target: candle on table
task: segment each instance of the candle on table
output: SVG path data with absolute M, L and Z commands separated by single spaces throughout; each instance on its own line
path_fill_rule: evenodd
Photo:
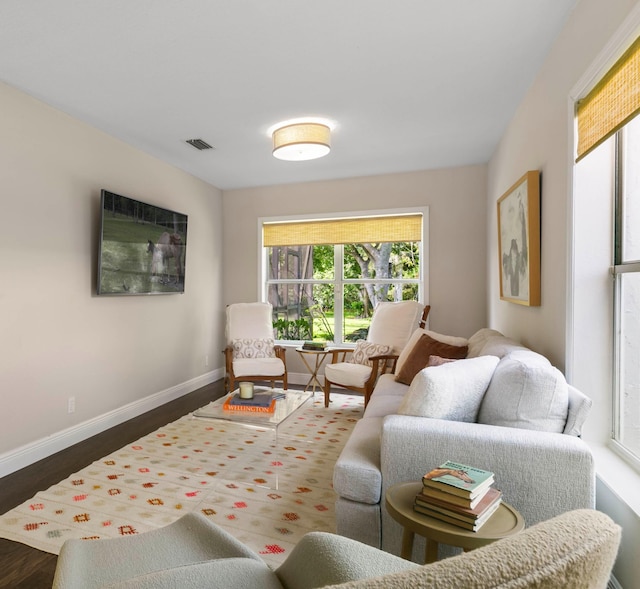
M 254 395 L 254 386 L 252 382 L 239 382 L 239 397 L 242 399 L 252 399 Z

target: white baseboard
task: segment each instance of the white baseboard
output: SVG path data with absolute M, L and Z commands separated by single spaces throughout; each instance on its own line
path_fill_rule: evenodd
M 10 474 L 108 429 L 194 391 L 224 377 L 224 370 L 220 368 L 136 401 L 119 408 L 13 450 L 0 455 L 0 478 Z
M 296 373 L 288 372 L 288 382 L 292 384 L 301 385 L 307 385 L 309 381 L 310 377 L 310 373 Z M 324 384 L 324 378 L 323 374 L 318 376 L 319 381 Z

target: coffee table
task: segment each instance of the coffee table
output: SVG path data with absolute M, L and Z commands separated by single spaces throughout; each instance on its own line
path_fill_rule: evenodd
M 267 446 L 272 445 L 272 452 L 276 458 L 281 451 L 278 441 L 278 430 L 281 425 L 305 405 L 314 396 L 311 392 L 277 389 L 272 389 L 268 387 L 255 387 L 256 392 L 261 391 L 270 391 L 285 394 L 284 398 L 276 400 L 275 410 L 271 413 L 225 410 L 223 406 L 228 397 L 240 391 L 234 391 L 222 397 L 195 411 L 191 414 L 194 419 L 213 420 L 218 420 L 245 427 L 255 428 L 258 432 L 262 431 L 273 434 L 273 439 L 266 442 Z M 278 471 L 275 469 L 275 481 L 274 486 L 269 488 L 279 489 L 280 485 Z
M 313 397 L 312 393 L 301 391 L 277 389 L 272 389 L 268 387 L 255 387 L 256 392 L 270 391 L 274 393 L 285 394 L 284 398 L 276 400 L 274 413 L 224 410 L 224 404 L 227 398 L 239 392 L 239 388 L 224 396 L 193 412 L 193 417 L 199 418 L 223 420 L 249 426 L 264 428 L 272 430 L 277 434 L 278 427 L 304 405 L 307 401 Z
M 413 500 L 422 487 L 422 482 L 410 482 L 393 485 L 387 491 L 385 497 L 386 509 L 393 519 L 403 526 L 401 557 L 411 561 L 414 537 L 416 533 L 426 538 L 425 564 L 437 561 L 438 543 L 442 543 L 463 548 L 466 551 L 486 545 L 494 541 L 520 532 L 525 526 L 524 518 L 515 508 L 503 502 L 497 510 L 478 531 L 473 532 L 414 511 Z

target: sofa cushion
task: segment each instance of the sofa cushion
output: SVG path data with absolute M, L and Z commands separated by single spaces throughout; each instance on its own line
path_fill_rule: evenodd
M 360 364 L 372 366 L 371 357 L 375 356 L 388 354 L 391 350 L 391 346 L 383 344 L 372 343 L 365 340 L 358 340 L 354 350 L 349 360 L 350 363 Z
M 483 400 L 478 417 L 478 423 L 559 433 L 563 432 L 567 420 L 568 398 L 568 388 L 565 378 L 559 370 L 551 366 L 545 358 L 532 352 L 525 354 L 521 352 L 504 356 L 498 365 Z
M 403 397 L 406 393 L 408 389 L 408 385 L 400 383 L 395 380 L 395 375 L 390 373 L 386 373 L 379 376 L 372 394 L 372 398 L 379 396 L 396 396 Z
M 425 334 L 437 341 L 453 346 L 466 346 L 468 342 L 466 338 L 441 334 L 433 331 L 426 330 L 422 328 L 418 328 L 413 332 L 406 345 L 401 351 L 397 360 L 395 370 L 396 374 L 399 373 L 416 343 L 420 340 L 421 336 Z
M 467 345 L 459 346 L 436 340 L 426 333 L 422 333 L 407 356 L 400 369 L 396 369 L 396 381 L 410 385 L 413 379 L 418 372 L 427 366 L 430 357 L 435 356 L 456 359 L 461 359 L 466 357 L 467 353 Z
M 568 396 L 569 400 L 567 418 L 563 432 L 565 434 L 580 437 L 582 434 L 582 428 L 590 411 L 592 404 L 592 400 L 585 395 L 580 391 L 568 384 Z
M 479 408 L 499 359 L 492 356 L 482 356 L 477 358 L 467 359 L 423 369 L 416 375 L 398 410 L 398 414 L 427 417 L 465 422 L 475 422 Z
M 490 337 L 503 337 L 500 332 L 489 328 L 481 328 L 468 339 L 468 358 L 479 356 L 482 349 Z
M 363 387 L 371 373 L 372 367 L 364 364 L 356 364 L 348 362 L 340 362 L 338 363 L 325 365 L 325 377 L 332 383 L 345 386 Z
M 374 505 L 380 502 L 381 495 L 382 479 L 380 457 L 382 418 L 363 418 L 356 423 L 352 433 L 347 441 L 336 462 L 333 473 L 333 483 L 334 491 L 341 497 L 357 502 Z
M 526 347 L 519 343 L 501 335 L 499 336 L 492 336 L 487 338 L 478 355 L 493 355 L 502 358 L 513 351 L 517 350 L 530 351 Z
M 365 417 L 384 417 L 392 414 L 396 414 L 401 403 L 404 397 L 396 395 L 378 395 L 371 397 L 365 410 Z M 405 384 L 405 386 L 405 392 L 407 389 Z
M 247 376 L 279 376 L 283 375 L 285 371 L 285 367 L 283 361 L 279 358 L 276 357 L 272 358 L 240 358 L 233 361 L 233 371 L 236 378 Z

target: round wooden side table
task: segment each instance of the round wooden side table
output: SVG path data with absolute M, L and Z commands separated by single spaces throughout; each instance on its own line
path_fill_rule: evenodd
M 399 483 L 390 487 L 385 494 L 386 509 L 393 519 L 403 526 L 401 557 L 410 560 L 412 554 L 414 535 L 417 534 L 426 538 L 425 564 L 437 561 L 438 543 L 460 547 L 467 551 L 486 545 L 496 540 L 519 533 L 525 526 L 524 518 L 515 508 L 503 502 L 495 512 L 478 531 L 473 532 L 414 511 L 413 507 L 415 495 L 422 489 L 422 482 Z

